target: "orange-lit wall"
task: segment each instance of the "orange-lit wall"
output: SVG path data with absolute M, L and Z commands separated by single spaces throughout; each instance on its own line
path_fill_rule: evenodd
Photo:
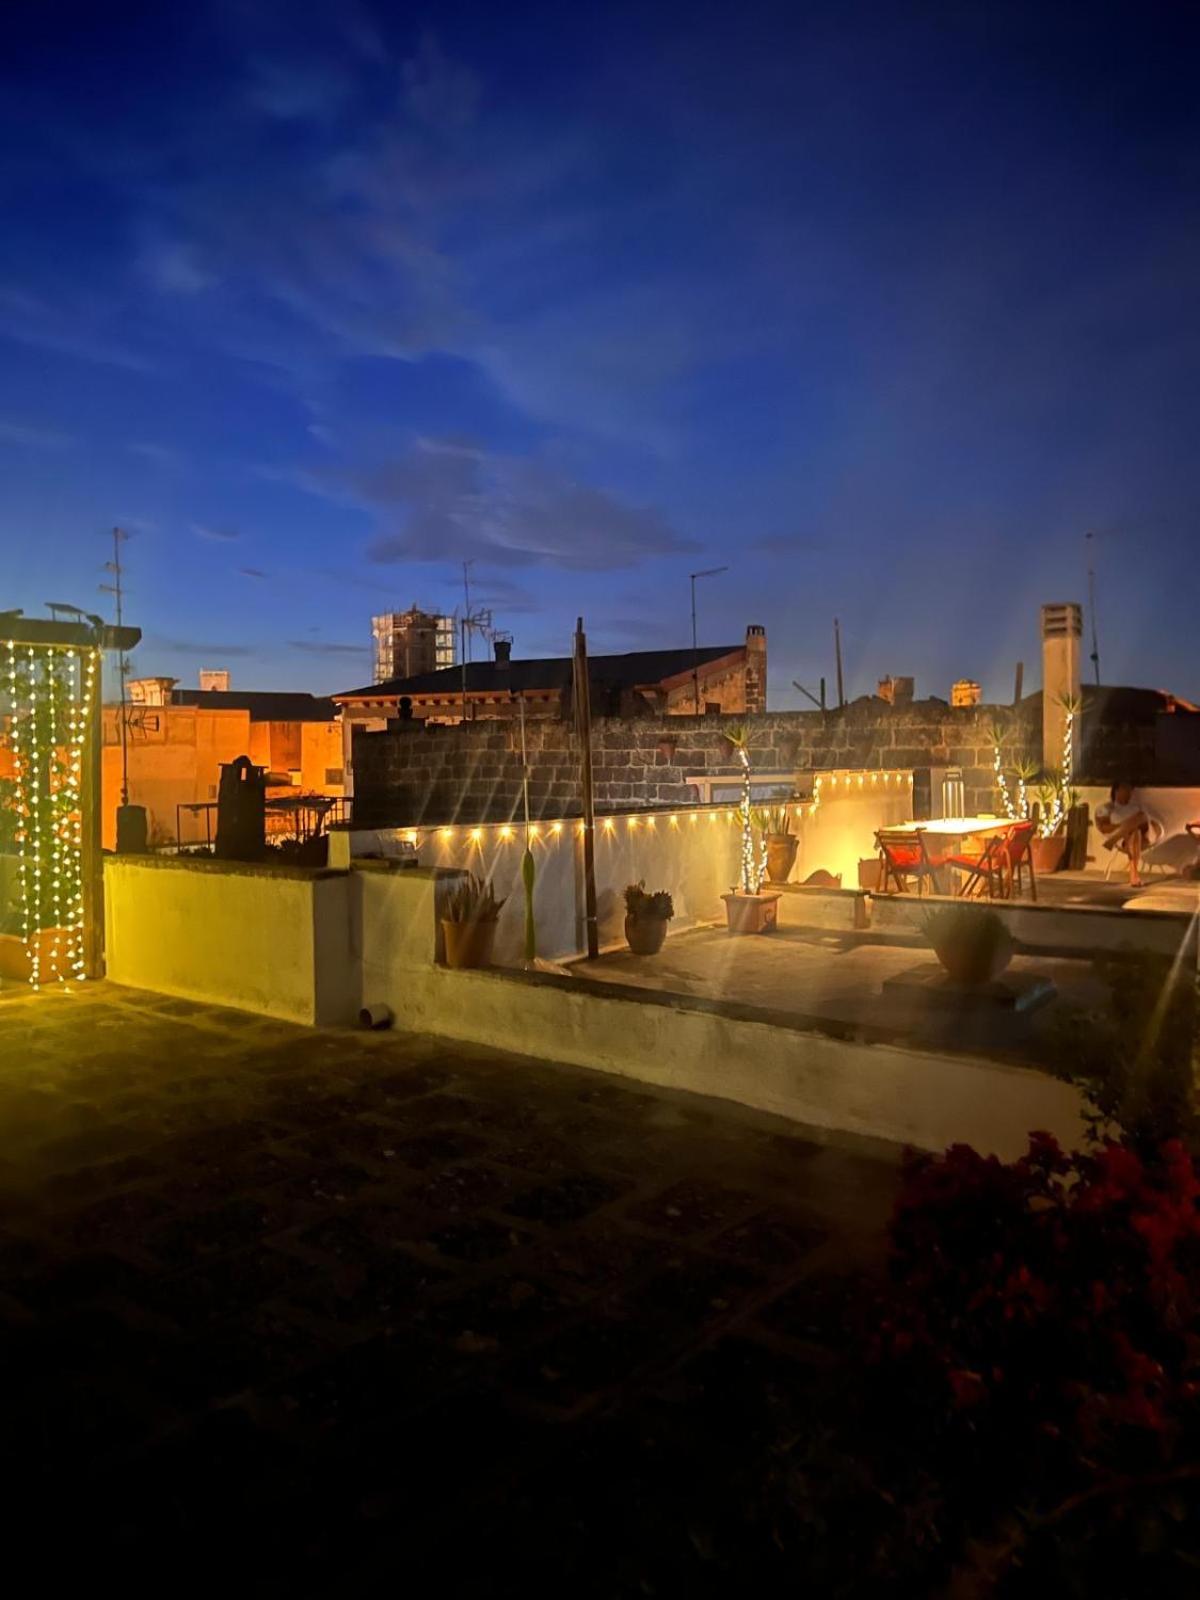
M 232 710 L 208 711 L 190 707 L 157 707 L 133 716 L 128 738 L 130 802 L 147 808 L 150 843 L 166 843 L 176 838 L 176 808 L 179 804 L 215 800 L 221 765 L 249 752 L 252 730 L 248 712 Z M 105 707 L 102 761 L 103 847 L 116 847 L 116 812 L 121 800 L 122 764 L 117 708 Z M 205 838 L 204 818 L 181 816 L 182 841 L 201 841 Z
M 342 770 L 342 739 L 340 723 L 252 722 L 248 711 L 169 706 L 136 709 L 129 730 L 129 800 L 147 808 L 150 842 L 156 844 L 175 841 L 177 805 L 216 800 L 221 765 L 244 755 L 273 773 L 301 772 L 300 792 L 341 795 L 342 783 L 326 783 L 327 772 Z M 115 848 L 117 808 L 120 804 L 122 763 L 116 707 L 105 707 L 102 788 L 104 848 Z M 180 813 L 181 842 L 202 842 L 206 837 L 204 816 Z M 271 793 L 288 792 L 276 785 Z

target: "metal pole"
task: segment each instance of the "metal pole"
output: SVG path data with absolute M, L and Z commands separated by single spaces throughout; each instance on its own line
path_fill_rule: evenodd
M 574 645 L 574 693 L 576 726 L 581 746 L 581 784 L 584 828 L 583 839 L 586 941 L 589 959 L 597 959 L 599 952 L 594 843 L 595 821 L 592 764 L 590 702 L 586 639 L 581 616 L 577 621 Z
M 834 622 L 835 649 L 838 701 L 840 710 L 845 704 L 842 657 L 839 620 L 835 617 Z
M 691 596 L 691 613 L 694 697 L 693 702 L 693 708 L 696 715 L 700 715 L 698 660 L 698 646 L 696 600 L 696 574 L 691 574 L 690 578 Z
M 702 712 L 700 701 L 697 621 L 696 600 L 696 579 L 720 574 L 729 570 L 727 564 L 719 567 L 704 570 L 690 574 L 693 670 L 694 704 L 694 712 L 698 717 Z
M 1092 639 L 1092 649 L 1090 658 L 1093 664 L 1096 686 L 1100 687 L 1100 665 L 1095 597 L 1095 575 L 1093 561 L 1093 534 L 1090 530 L 1086 535 L 1088 550 L 1088 569 L 1089 605 Z
M 81 837 L 84 916 L 84 953 L 85 975 L 88 979 L 98 979 L 104 976 L 103 940 L 102 767 L 102 654 L 100 648 L 100 632 L 97 628 L 91 691 L 85 710 L 85 751 L 83 792 L 81 798 Z M 81 670 L 86 674 L 86 660 Z

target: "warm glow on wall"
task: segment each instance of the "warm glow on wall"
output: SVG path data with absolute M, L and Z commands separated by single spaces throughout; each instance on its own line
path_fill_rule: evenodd
M 504 840 L 512 839 L 514 830 L 511 825 L 506 824 L 500 827 L 500 837 Z

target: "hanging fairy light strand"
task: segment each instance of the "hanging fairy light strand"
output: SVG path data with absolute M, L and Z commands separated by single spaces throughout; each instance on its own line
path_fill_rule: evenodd
M 11 823 L 17 854 L 19 922 L 30 986 L 36 990 L 46 982 L 65 984 L 84 975 L 82 805 L 83 754 L 95 681 L 97 652 L 40 648 L 7 641 L 5 685 L 8 703 L 3 724 L 11 757 Z

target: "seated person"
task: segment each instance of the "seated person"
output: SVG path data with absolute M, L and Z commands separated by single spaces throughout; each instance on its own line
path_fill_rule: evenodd
M 1141 886 L 1140 865 L 1143 852 L 1157 843 L 1163 836 L 1164 824 L 1142 801 L 1133 785 L 1119 781 L 1111 787 L 1109 800 L 1097 808 L 1095 819 L 1099 829 L 1105 836 L 1104 849 L 1119 849 L 1128 855 L 1129 863 L 1129 881 L 1131 886 Z

